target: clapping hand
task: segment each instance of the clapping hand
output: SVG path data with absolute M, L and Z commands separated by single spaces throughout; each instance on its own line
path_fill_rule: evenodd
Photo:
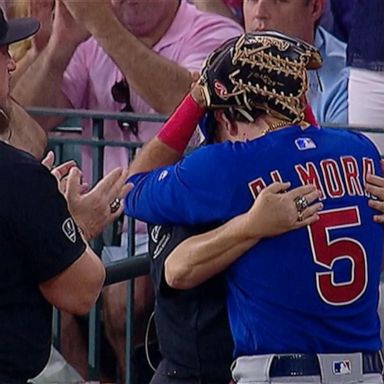
M 117 168 L 111 171 L 105 176 L 91 189 L 86 193 L 82 192 L 81 172 L 77 167 L 73 167 L 69 171 L 65 194 L 68 204 L 69 210 L 78 225 L 82 230 L 85 238 L 88 240 L 93 238 L 101 233 L 106 225 L 118 218 L 123 213 L 123 200 L 132 186 L 126 183 L 128 175 L 128 169 Z

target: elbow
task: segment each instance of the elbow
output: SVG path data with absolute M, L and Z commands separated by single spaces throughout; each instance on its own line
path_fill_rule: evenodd
M 104 266 L 98 257 L 89 248 L 72 264 L 62 272 L 46 281 L 39 284 L 40 290 L 46 301 L 61 310 L 76 315 L 83 315 L 88 313 L 97 300 L 103 287 L 106 274 Z
M 92 291 L 88 291 L 87 294 L 83 294 L 76 299 L 71 305 L 65 308 L 59 308 L 74 315 L 78 315 L 79 316 L 87 314 L 92 308 L 95 304 L 100 294 L 102 286 L 100 286 Z
M 59 308 L 71 314 L 80 316 L 89 313 L 89 312 L 95 304 L 100 295 L 105 279 L 105 271 L 104 267 L 96 271 L 92 271 L 92 277 L 86 280 L 81 282 L 81 286 L 74 293 L 73 291 L 72 300 L 66 302 Z
M 75 315 L 84 315 L 88 313 L 92 308 L 95 304 L 100 295 L 105 279 L 105 270 L 104 268 L 97 273 L 92 280 L 93 281 L 89 281 L 86 288 L 78 299 L 73 309 L 72 313 Z
M 184 289 L 188 289 L 183 278 L 180 278 L 171 274 L 165 274 L 165 279 L 168 286 L 172 288 L 181 290 Z
M 186 266 L 175 266 L 168 262 L 168 258 L 165 263 L 165 267 L 164 272 L 165 280 L 168 286 L 175 289 L 183 290 L 192 288 L 196 285 L 192 279 L 191 273 L 191 269 Z
M 88 295 L 88 297 L 83 297 L 75 302 L 73 306 L 70 307 L 72 308 L 60 308 L 66 311 L 76 316 L 80 316 L 88 314 L 96 302 L 100 292 L 96 295 Z
M 85 299 L 80 302 L 74 303 L 74 306 L 70 308 L 59 308 L 61 309 L 76 316 L 82 316 L 88 314 L 96 302 L 97 298 L 93 300 L 89 300 Z

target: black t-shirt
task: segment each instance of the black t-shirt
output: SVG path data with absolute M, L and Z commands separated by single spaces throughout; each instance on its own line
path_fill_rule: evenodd
M 192 289 L 180 290 L 173 289 L 167 285 L 164 276 L 164 262 L 173 249 L 185 239 L 198 233 L 206 232 L 209 228 L 205 227 L 193 228 L 180 227 L 150 226 L 149 231 L 149 251 L 151 258 L 151 275 L 156 293 L 155 312 L 155 320 L 160 350 L 164 359 L 161 365 L 162 374 L 181 378 L 192 377 L 200 378 L 204 382 L 228 383 L 230 379 L 230 366 L 232 359 L 233 344 L 228 322 L 226 307 L 226 286 L 223 274 L 217 275 L 204 283 Z
M 29 155 L 0 141 L 0 256 L 1 260 L 0 277 L 0 382 L 17 382 L 35 376 L 44 368 L 50 354 L 52 306 L 45 300 L 37 285 L 55 276 L 71 265 L 85 250 L 85 246 L 69 213 L 65 199 L 58 191 L 56 180 L 46 168 Z

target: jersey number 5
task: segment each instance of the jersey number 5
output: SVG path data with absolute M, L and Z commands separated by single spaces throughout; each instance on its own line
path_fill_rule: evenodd
M 326 268 L 330 271 L 316 273 L 316 279 L 317 289 L 322 299 L 327 303 L 333 305 L 347 305 L 357 300 L 364 293 L 367 283 L 367 262 L 365 249 L 361 243 L 352 238 L 347 237 L 337 238 L 333 240 L 330 239 L 330 232 L 334 229 L 338 229 L 360 225 L 360 219 L 358 207 L 355 206 L 344 209 L 330 210 L 319 212 L 320 220 L 308 227 L 311 243 L 314 262 Z M 334 273 L 332 269 L 335 262 L 344 259 L 349 259 L 351 263 L 351 277 L 349 281 L 335 282 Z

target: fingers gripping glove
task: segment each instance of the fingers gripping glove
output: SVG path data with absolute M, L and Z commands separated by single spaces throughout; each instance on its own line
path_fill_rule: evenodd
M 228 41 L 212 53 L 206 60 L 199 83 L 208 109 L 223 108 L 229 108 L 239 112 L 247 121 L 254 121 L 254 116 L 261 111 L 276 117 L 295 123 L 303 118 L 303 112 L 306 105 L 304 97 L 308 87 L 307 74 L 307 69 L 318 69 L 322 63 L 321 57 L 316 48 L 304 42 L 276 32 L 268 31 L 262 32 L 248 33 Z

